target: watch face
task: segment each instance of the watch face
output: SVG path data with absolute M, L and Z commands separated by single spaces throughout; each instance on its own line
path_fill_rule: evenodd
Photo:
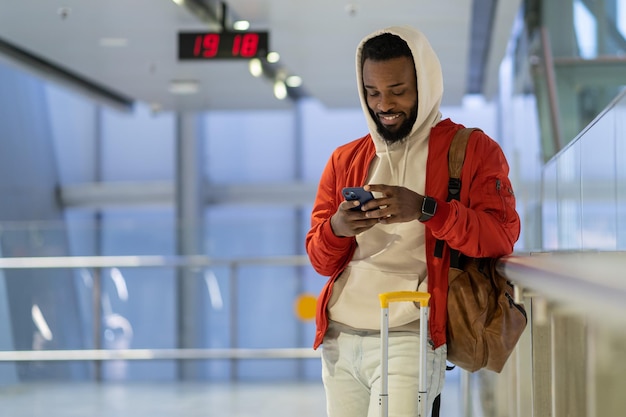
M 424 200 L 422 208 L 422 213 L 427 215 L 432 216 L 435 214 L 436 206 L 436 200 L 432 199 L 433 198 L 426 197 Z
M 423 201 L 422 208 L 422 213 L 418 220 L 423 222 L 428 220 L 433 217 L 436 211 L 437 204 L 436 200 L 433 199 L 429 197 L 425 197 Z

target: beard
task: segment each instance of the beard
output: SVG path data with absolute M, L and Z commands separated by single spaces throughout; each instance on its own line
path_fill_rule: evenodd
M 381 136 L 388 145 L 401 142 L 408 137 L 417 118 L 417 103 L 411 110 L 409 115 L 397 130 L 393 131 L 390 130 L 381 123 L 378 115 L 384 115 L 387 113 L 380 113 L 376 114 L 373 110 L 368 108 L 371 116 L 375 122 L 378 134 Z

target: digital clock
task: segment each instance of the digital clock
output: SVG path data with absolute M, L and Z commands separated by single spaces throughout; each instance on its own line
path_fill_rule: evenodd
M 265 57 L 268 52 L 268 32 L 227 32 L 187 32 L 178 34 L 178 55 L 180 60 L 204 60 L 227 59 L 249 59 L 257 57 Z

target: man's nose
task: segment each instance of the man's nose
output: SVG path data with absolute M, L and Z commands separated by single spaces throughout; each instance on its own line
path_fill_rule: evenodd
M 388 95 L 381 95 L 380 98 L 379 102 L 377 104 L 377 109 L 381 112 L 387 112 L 394 108 L 394 103 L 392 99 L 393 98 Z

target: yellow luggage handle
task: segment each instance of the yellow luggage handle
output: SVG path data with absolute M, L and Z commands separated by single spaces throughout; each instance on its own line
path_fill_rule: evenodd
M 412 302 L 419 303 L 420 307 L 420 365 L 419 382 L 418 405 L 418 417 L 425 417 L 427 409 L 427 381 L 426 377 L 427 373 L 427 360 L 428 319 L 430 294 L 425 292 L 411 291 L 399 291 L 379 294 L 381 309 L 381 390 L 379 396 L 379 403 L 380 417 L 388 417 L 388 340 L 389 302 Z
M 413 291 L 398 291 L 396 292 L 391 292 L 379 294 L 380 304 L 381 302 L 381 308 L 388 308 L 389 302 L 399 302 L 408 301 L 419 302 L 420 307 L 427 307 L 429 302 L 430 297 L 429 293 Z

